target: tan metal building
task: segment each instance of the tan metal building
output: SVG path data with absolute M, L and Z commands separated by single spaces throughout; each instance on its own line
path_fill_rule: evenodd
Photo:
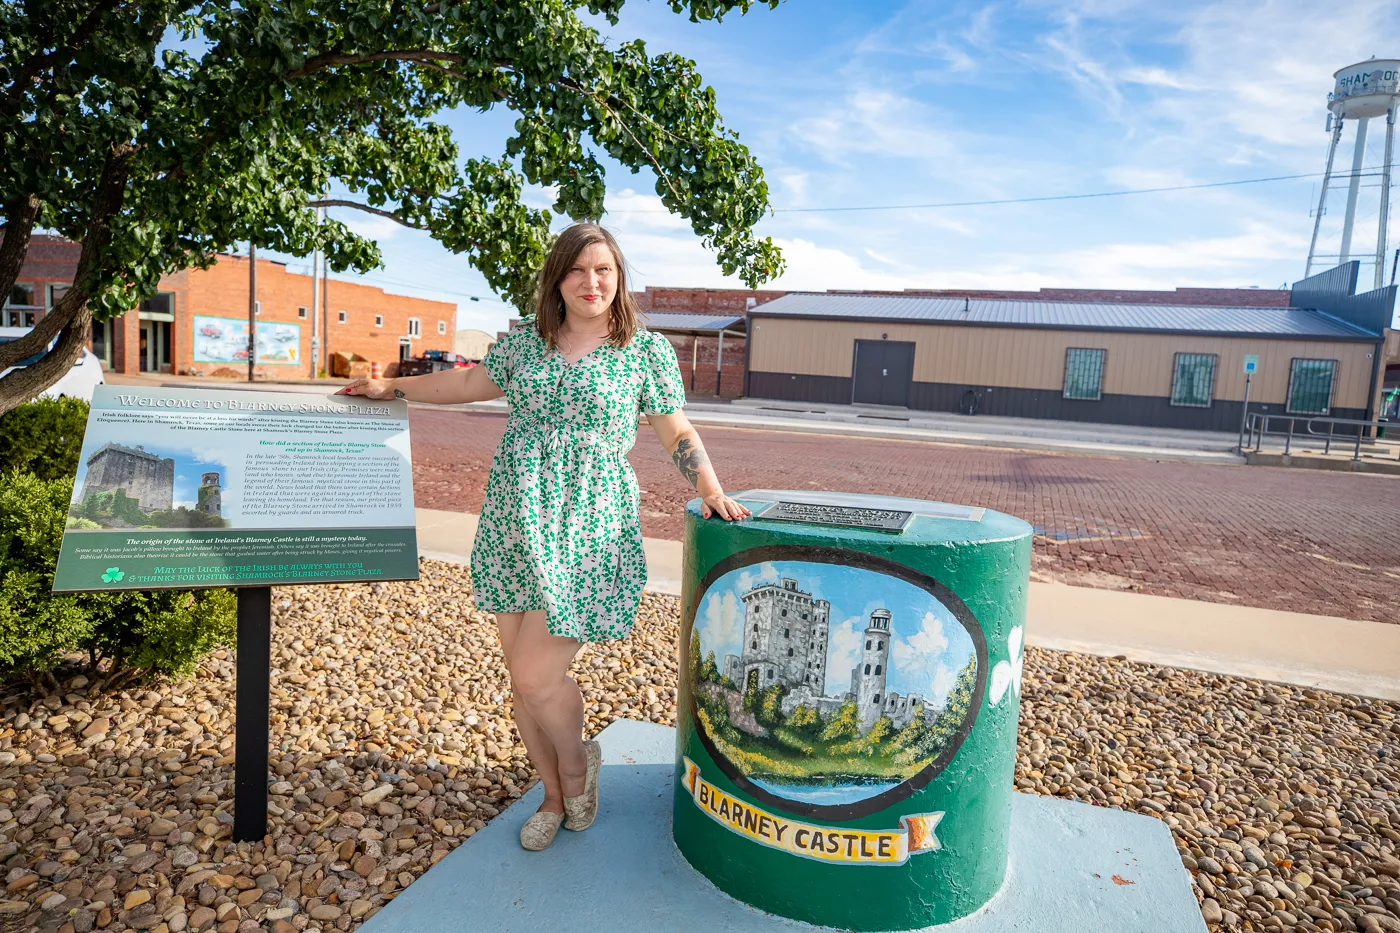
M 1356 262 L 1295 284 L 1290 307 L 1212 307 L 793 292 L 749 311 L 745 395 L 818 404 L 871 404 L 927 410 L 1230 431 L 1240 427 L 1244 404 L 1246 359 L 1253 358 L 1249 411 L 1366 419 L 1374 412 L 1383 375 L 1384 332 L 1394 308 L 1395 286 L 1356 296 Z

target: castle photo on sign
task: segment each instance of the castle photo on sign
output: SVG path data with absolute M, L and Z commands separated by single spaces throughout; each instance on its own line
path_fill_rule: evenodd
M 956 741 L 970 715 L 978 671 L 975 645 L 960 621 L 928 591 L 911 583 L 872 570 L 840 564 L 779 560 L 739 567 L 724 574 L 706 589 L 698 604 L 689 651 L 697 723 L 719 754 L 752 784 L 777 797 L 821 806 L 852 803 L 883 793 L 923 771 Z
M 128 528 L 223 528 L 230 524 L 223 512 L 223 496 L 227 474 L 226 465 L 202 459 L 192 451 L 157 448 L 146 445 L 105 442 L 80 463 L 66 525 L 69 531 Z

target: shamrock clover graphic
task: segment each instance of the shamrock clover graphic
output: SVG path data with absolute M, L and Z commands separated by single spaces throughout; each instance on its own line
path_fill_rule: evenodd
M 104 583 L 109 583 L 120 582 L 126 574 L 117 567 L 110 567 L 104 572 L 101 578 Z
M 1023 646 L 1023 626 L 1016 626 L 1009 634 L 1007 641 L 1010 661 L 1000 661 L 992 669 L 990 687 L 992 704 L 997 705 L 1010 687 L 1019 698 L 1024 661 Z

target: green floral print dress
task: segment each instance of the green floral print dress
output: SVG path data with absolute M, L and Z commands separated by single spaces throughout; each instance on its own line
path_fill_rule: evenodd
M 635 443 L 639 413 L 668 414 L 682 409 L 685 393 L 675 351 L 665 336 L 640 329 L 625 348 L 604 344 L 570 365 L 557 350 L 548 349 L 529 318 L 492 346 L 483 362 L 492 381 L 504 391 L 512 413 L 493 460 L 470 563 L 476 606 L 487 612 L 546 611 L 548 632 L 585 641 L 625 638 L 633 627 L 646 573 L 639 513 L 639 488 L 626 455 Z

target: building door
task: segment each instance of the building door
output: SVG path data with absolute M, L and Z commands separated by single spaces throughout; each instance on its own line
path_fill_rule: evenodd
M 907 407 L 913 371 L 915 343 L 883 340 L 855 340 L 853 403 Z
M 139 349 L 138 353 L 139 365 L 139 371 L 145 372 L 154 369 L 152 357 L 152 352 L 154 348 L 153 322 L 147 321 L 141 321 L 139 327 Z

